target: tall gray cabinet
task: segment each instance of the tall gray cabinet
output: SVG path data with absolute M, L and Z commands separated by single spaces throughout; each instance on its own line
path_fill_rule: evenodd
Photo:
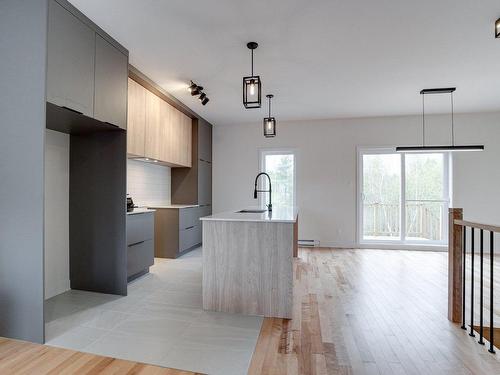
M 47 101 L 58 106 L 63 107 L 97 120 L 126 130 L 127 111 L 128 65 L 128 52 L 108 35 L 80 13 L 71 4 L 64 0 L 49 0 L 47 71 Z

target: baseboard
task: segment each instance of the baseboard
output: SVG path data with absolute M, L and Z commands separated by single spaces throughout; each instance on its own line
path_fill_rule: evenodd
M 363 244 L 348 242 L 326 241 L 318 241 L 319 245 L 314 247 L 338 248 L 339 249 L 369 249 L 392 250 L 401 250 L 424 251 L 432 251 L 447 252 L 449 246 L 445 245 L 422 245 L 414 244 L 416 245 L 400 244 L 376 244 L 378 243 Z

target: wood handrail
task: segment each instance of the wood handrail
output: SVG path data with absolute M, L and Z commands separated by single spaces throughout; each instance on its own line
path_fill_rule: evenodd
M 454 222 L 455 225 L 466 226 L 493 232 L 500 233 L 500 226 L 490 225 L 468 221 L 457 219 L 455 219 Z

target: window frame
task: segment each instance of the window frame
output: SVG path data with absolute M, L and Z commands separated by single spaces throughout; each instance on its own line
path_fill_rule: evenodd
M 258 162 L 259 172 L 266 172 L 265 167 L 265 157 L 268 155 L 293 155 L 293 169 L 294 173 L 293 178 L 293 187 L 292 191 L 293 199 L 293 207 L 297 207 L 297 163 L 298 153 L 296 149 L 292 148 L 263 148 L 259 149 L 258 156 Z M 258 199 L 260 207 L 264 207 L 268 203 L 267 194 L 259 194 Z M 261 178 L 258 183 L 258 189 L 265 189 L 265 181 Z
M 357 240 L 359 245 L 399 245 L 422 246 L 444 246 L 448 244 L 448 209 L 450 206 L 452 189 L 450 176 L 451 162 L 452 154 L 444 152 L 430 152 L 429 154 L 443 154 L 443 194 L 442 203 L 446 204 L 442 212 L 442 240 L 410 240 L 406 239 L 406 213 L 406 164 L 405 153 L 396 153 L 395 147 L 357 147 L 357 192 L 356 196 L 357 210 Z M 399 239 L 388 240 L 366 239 L 363 238 L 363 223 L 364 219 L 363 202 L 363 155 L 375 155 L 377 154 L 400 154 L 400 234 Z

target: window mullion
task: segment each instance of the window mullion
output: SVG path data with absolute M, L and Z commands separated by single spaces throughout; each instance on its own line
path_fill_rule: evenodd
M 402 242 L 406 242 L 406 181 L 405 158 L 405 154 L 401 154 L 401 179 L 400 183 L 401 189 L 400 217 L 400 238 Z

